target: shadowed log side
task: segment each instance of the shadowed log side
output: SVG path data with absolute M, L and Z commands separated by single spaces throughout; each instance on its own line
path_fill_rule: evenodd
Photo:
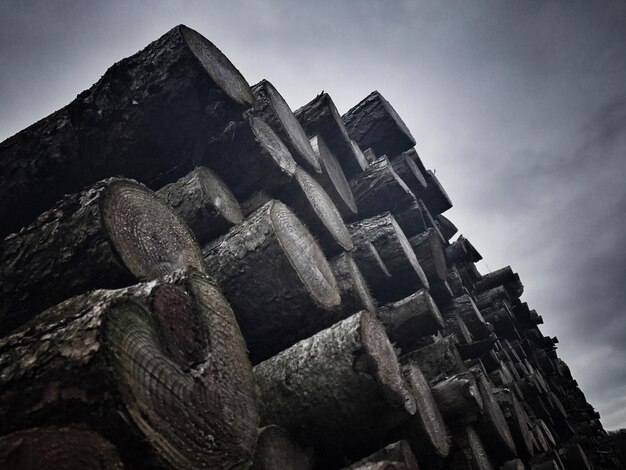
M 409 352 L 416 347 L 418 340 L 424 336 L 435 334 L 443 325 L 443 319 L 434 301 L 427 291 L 423 289 L 403 299 L 383 306 L 378 310 L 378 317 L 385 326 L 388 335 L 391 341 L 405 353 Z
M 440 240 L 442 246 L 446 246 L 447 242 L 440 230 L 437 223 L 424 203 L 420 200 L 413 199 L 408 205 L 394 211 L 394 215 L 405 233 L 409 237 L 415 236 L 429 229 L 433 229 Z
M 588 470 L 593 468 L 588 459 L 585 453 L 582 449 L 579 444 L 573 444 L 565 447 L 562 457 L 563 462 L 568 470 Z
M 354 140 L 363 148 L 371 147 L 376 154 L 398 155 L 414 146 L 416 142 L 406 125 L 395 110 L 389 103 L 378 91 L 374 91 L 342 116 L 349 135 Z
M 337 207 L 320 184 L 299 166 L 295 172 L 295 178 L 291 183 L 277 193 L 278 198 L 289 205 L 290 209 L 302 220 L 328 255 L 334 255 L 341 251 L 352 251 L 354 247 L 350 234 Z
M 197 167 L 191 172 L 177 181 L 161 188 L 157 193 L 181 218 L 193 232 L 198 242 L 203 244 L 223 234 L 231 227 L 242 222 L 243 216 L 240 206 L 233 194 L 221 179 L 206 167 Z
M 454 336 L 448 336 L 433 343 L 411 352 L 401 357 L 402 362 L 412 361 L 419 365 L 420 369 L 432 385 L 454 374 L 466 372 L 467 368 L 459 354 L 456 346 L 457 342 Z
M 362 310 L 376 312 L 376 304 L 370 292 L 366 282 L 359 269 L 352 255 L 348 253 L 342 253 L 333 258 L 330 262 L 340 293 L 341 299 L 341 310 L 346 314 L 351 315 Z
M 445 240 L 448 241 L 458 232 L 458 228 L 448 219 L 442 214 L 438 214 L 436 217 L 436 221 L 437 221 L 441 232 Z
M 513 272 L 510 266 L 505 267 L 500 269 L 483 275 L 481 279 L 475 283 L 475 289 L 480 292 L 499 286 L 503 286 L 512 299 L 516 299 L 520 297 L 524 291 L 524 287 L 518 274 Z
M 463 262 L 476 262 L 481 261 L 482 257 L 472 244 L 461 234 L 457 239 L 445 249 L 449 264 L 457 264 Z
M 502 467 L 502 470 L 526 470 L 526 468 L 522 460 L 518 459 L 514 459 L 504 463 Z
M 316 154 L 320 163 L 322 170 L 321 174 L 315 176 L 332 199 L 343 216 L 347 217 L 357 213 L 357 207 L 350 186 L 340 165 L 335 156 L 330 150 L 324 141 L 322 137 L 316 135 L 310 139 L 310 143 Z
M 194 164 L 208 166 L 226 183 L 238 200 L 244 200 L 260 189 L 271 192 L 287 184 L 294 176 L 296 169 L 296 164 L 288 149 L 271 127 L 260 118 L 254 116 L 244 120 L 231 122 L 222 134 L 215 136 L 210 135 L 203 139 L 199 139 L 194 150 Z
M 352 254 L 359 269 L 365 279 L 368 286 L 385 285 L 389 282 L 391 275 L 387 267 L 372 243 L 368 242 L 361 245 L 359 244 L 355 244 L 355 250 Z
M 217 288 L 203 274 L 192 271 L 186 273 L 178 272 L 165 279 L 115 291 L 98 290 L 69 300 L 48 310 L 13 334 L 0 341 L 0 412 L 4 418 L 0 424 L 0 432 L 10 432 L 19 427 L 25 427 L 85 423 L 116 446 L 124 462 L 135 468 L 161 468 L 164 461 L 176 468 L 230 468 L 251 462 L 257 436 L 258 418 L 255 405 L 251 366 L 233 313 Z
M 382 449 L 344 468 L 344 470 L 373 470 L 378 468 L 400 470 L 420 470 L 414 454 L 409 444 L 405 439 L 386 446 Z
M 432 214 L 440 214 L 453 207 L 453 205 L 448 195 L 433 172 L 428 169 L 425 175 L 427 183 L 427 187 L 425 191 L 420 194 L 420 197 L 428 208 Z
M 429 281 L 430 282 L 446 282 L 447 268 L 445 256 L 440 240 L 434 229 L 430 228 L 425 231 L 408 239 L 415 253 L 417 258 Z
M 339 162 L 346 176 L 350 178 L 362 172 L 367 166 L 367 162 L 361 161 L 355 153 L 343 122 L 330 96 L 326 93 L 322 93 L 294 113 L 306 133 L 310 137 L 317 135 L 322 137 Z
M 276 133 L 289 150 L 296 161 L 317 173 L 322 171 L 319 159 L 314 151 L 304 130 L 294 115 L 288 104 L 272 84 L 266 80 L 262 80 L 251 87 L 256 100 L 253 112 L 263 119 Z
M 311 456 L 306 452 L 294 441 L 291 438 L 287 432 L 278 426 L 274 425 L 270 425 L 260 429 L 254 459 L 254 463 L 250 470 L 308 470 L 312 468 L 311 463 Z
M 115 288 L 127 286 L 139 281 L 150 280 L 189 265 L 201 270 L 204 266 L 201 253 L 191 232 L 176 214 L 151 191 L 134 181 L 120 178 L 109 178 L 82 192 L 67 196 L 25 229 L 3 240 L 0 251 L 0 334 L 4 334 L 27 321 L 43 310 L 67 298 L 95 288 Z
M 534 454 L 532 443 L 532 433 L 529 425 L 529 421 L 525 412 L 515 396 L 512 392 L 506 389 L 495 389 L 494 395 L 509 425 L 510 430 L 517 449 L 524 458 L 531 458 Z
M 245 79 L 227 58 L 211 43 L 195 31 L 181 25 L 176 27 L 138 53 L 115 64 L 89 89 L 81 93 L 68 105 L 34 124 L 0 144 L 0 218 L 3 222 L 0 232 L 0 239 L 31 222 L 65 194 L 76 192 L 101 179 L 119 174 L 140 180 L 155 190 L 193 170 L 191 151 L 196 137 L 203 132 L 218 132 L 234 119 L 240 119 L 242 112 L 253 103 L 254 98 Z
M 353 152 L 356 158 L 359 163 L 359 166 L 364 170 L 368 168 L 370 163 L 358 144 L 357 142 L 351 139 L 350 141 Z
M 467 441 L 472 461 L 476 470 L 495 470 L 490 460 L 489 455 L 486 450 L 481 439 L 473 425 L 467 425 L 465 428 Z
M 415 401 L 403 382 L 398 361 L 382 326 L 371 312 L 360 312 L 303 341 L 254 367 L 254 374 L 257 386 L 257 400 L 262 423 L 273 423 L 284 428 L 303 444 L 315 446 L 319 460 L 331 460 L 341 456 L 368 440 L 380 439 L 390 429 L 416 411 Z
M 0 467 L 7 469 L 35 469 L 76 470 L 88 469 L 101 470 L 122 470 L 124 467 L 114 446 L 95 432 L 85 427 L 70 426 L 68 427 L 51 427 L 35 428 L 19 431 L 6 436 L 0 437 Z
M 462 417 L 467 420 L 473 420 L 483 410 L 483 403 L 473 374 L 467 372 L 454 375 L 444 379 L 433 386 L 432 391 L 434 397 L 443 416 L 447 418 L 454 417 Z
M 459 297 L 455 297 L 451 302 L 444 306 L 441 311 L 444 318 L 449 319 L 461 318 L 465 323 L 473 336 L 477 340 L 486 338 L 490 336 L 492 332 L 490 325 L 485 321 L 470 295 L 465 294 Z
M 401 154 L 394 157 L 390 160 L 393 168 L 397 175 L 402 179 L 418 199 L 427 186 L 427 183 L 425 178 L 414 161 L 407 152 Z
M 241 224 L 232 228 L 226 235 L 204 247 L 204 255 L 209 271 L 215 275 L 226 297 L 233 307 L 254 363 L 271 356 L 333 323 L 336 319 L 330 310 L 340 305 L 340 294 L 332 271 L 323 253 L 308 230 L 283 203 L 273 200 L 261 207 Z

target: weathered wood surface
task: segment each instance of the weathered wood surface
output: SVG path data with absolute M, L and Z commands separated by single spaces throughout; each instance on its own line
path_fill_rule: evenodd
M 0 239 L 28 224 L 65 194 L 77 192 L 103 178 L 119 175 L 137 179 L 155 190 L 193 170 L 192 147 L 199 134 L 211 135 L 223 129 L 229 121 L 241 118 L 241 113 L 255 101 L 246 81 L 232 64 L 213 44 L 196 32 L 182 25 L 176 27 L 138 53 L 115 64 L 89 89 L 79 94 L 73 102 L 8 139 L 0 144 L 0 218 L 3 222 L 0 231 Z
M 165 186 L 157 191 L 157 195 L 162 198 L 187 225 L 193 232 L 199 244 L 204 244 L 222 235 L 231 227 L 243 221 L 243 215 L 238 202 L 230 190 L 220 178 L 208 168 L 200 166 L 178 180 Z
M 478 340 L 486 338 L 490 336 L 492 332 L 490 325 L 484 319 L 478 308 L 470 295 L 466 294 L 459 297 L 456 297 L 449 303 L 440 310 L 445 319 L 452 318 L 450 319 L 460 318 L 464 321 L 474 338 Z
M 408 204 L 394 210 L 393 212 L 398 222 L 407 236 L 412 237 L 429 229 L 433 229 L 440 240 L 443 246 L 447 246 L 447 242 L 440 230 L 437 223 L 428 209 L 422 201 L 413 199 Z
M 436 383 L 432 388 L 432 393 L 443 416 L 449 419 L 452 417 L 461 417 L 467 421 L 474 420 L 483 409 L 483 402 L 474 376 L 469 372 L 465 372 L 450 376 Z
M 340 292 L 341 300 L 341 304 L 339 308 L 348 316 L 360 311 L 364 310 L 373 312 L 376 311 L 376 303 L 371 294 L 368 286 L 360 271 L 358 266 L 353 257 L 350 253 L 341 253 L 329 261 L 333 272 Z
M 437 222 L 441 232 L 443 235 L 446 241 L 448 241 L 458 232 L 458 228 L 448 219 L 442 214 L 438 214 L 436 217 Z
M 421 266 L 425 273 L 430 283 L 445 282 L 447 278 L 447 266 L 444 251 L 439 237 L 434 229 L 428 228 L 427 230 L 410 238 L 409 241 Z
M 178 468 L 229 468 L 248 465 L 252 460 L 259 422 L 255 404 L 251 365 L 247 357 L 245 344 L 231 309 L 217 288 L 204 274 L 192 270 L 187 272 L 177 272 L 163 279 L 116 291 L 97 290 L 68 300 L 46 311 L 0 342 L 0 433 L 4 434 L 20 428 L 81 423 L 89 426 L 113 444 L 131 468 L 162 468 L 163 464 Z
M 177 215 L 151 191 L 134 181 L 121 178 L 110 178 L 96 184 L 80 193 L 68 195 L 26 228 L 2 241 L 0 252 L 0 334 L 5 334 L 47 308 L 63 300 L 95 288 L 117 288 L 156 278 L 189 265 L 202 270 L 204 265 L 201 252 L 192 233 Z
M 419 470 L 418 463 L 409 443 L 405 440 L 402 440 L 386 446 L 380 450 L 344 468 L 344 470 L 373 470 L 377 469 L 410 470 Z
M 459 354 L 457 348 L 457 339 L 453 336 L 449 336 L 440 339 L 431 344 L 409 353 L 401 357 L 402 362 L 413 361 L 419 365 L 420 369 L 431 384 L 437 383 L 452 375 L 460 373 L 466 372 L 467 368 Z
M 232 228 L 226 235 L 206 246 L 203 251 L 208 271 L 215 275 L 226 297 L 233 307 L 254 364 L 292 345 L 296 342 L 332 324 L 336 320 L 334 308 L 340 305 L 341 298 L 334 275 L 324 254 L 308 230 L 282 202 L 272 200 L 252 214 L 238 226 Z
M 451 201 L 438 179 L 432 171 L 428 170 L 424 176 L 425 176 L 427 183 L 427 188 L 418 196 L 421 198 L 432 214 L 441 214 L 449 209 L 453 206 Z
M 392 158 L 390 161 L 395 172 L 407 185 L 416 197 L 419 198 L 423 191 L 425 191 L 427 187 L 427 182 L 424 176 L 411 156 L 408 152 L 403 152 L 403 153 Z
M 308 470 L 312 468 L 312 455 L 301 448 L 299 444 L 295 442 L 287 432 L 278 426 L 274 425 L 270 425 L 260 429 L 254 457 L 254 461 L 251 470 Z
M 494 395 L 506 419 L 517 449 L 521 456 L 527 459 L 534 456 L 534 452 L 532 442 L 532 433 L 529 424 L 529 419 L 523 407 L 512 392 L 506 389 L 494 389 Z
M 481 279 L 475 283 L 475 289 L 480 292 L 499 286 L 503 286 L 512 299 L 517 299 L 523 294 L 524 287 L 518 274 L 513 272 L 510 266 L 505 267 L 500 269 L 483 275 Z

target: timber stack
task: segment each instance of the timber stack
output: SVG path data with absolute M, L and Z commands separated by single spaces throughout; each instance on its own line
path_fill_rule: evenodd
M 388 101 L 376 90 L 342 116 L 326 92 L 294 112 L 269 80 L 250 86 L 231 62 L 206 38 L 181 24 L 133 56 L 114 64 L 93 87 L 81 93 L 71 103 L 0 144 L 0 216 L 3 220 L 0 277 L 0 468 L 298 469 L 617 469 L 598 415 L 555 350 L 557 341 L 540 333 L 541 316 L 523 301 L 523 283 L 510 266 L 482 275 L 474 265 L 482 255 L 444 214 L 453 205 L 435 174 L 424 166 L 411 132 Z

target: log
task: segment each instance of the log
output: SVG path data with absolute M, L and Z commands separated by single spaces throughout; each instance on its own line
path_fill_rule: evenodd
M 335 460 L 368 441 L 380 438 L 390 430 L 416 412 L 415 400 L 403 382 L 399 364 L 382 326 L 372 312 L 359 312 L 276 355 L 254 367 L 259 411 L 262 424 L 273 423 L 287 430 L 303 445 L 314 447 L 322 468 L 325 461 Z
M 308 470 L 312 468 L 311 462 L 312 456 L 306 452 L 291 438 L 287 432 L 278 426 L 274 425 L 270 425 L 260 429 L 253 462 L 252 470 L 273 470 L 277 469 L 286 470 Z
M 482 276 L 482 279 L 475 284 L 476 291 L 480 292 L 499 286 L 504 286 L 507 292 L 512 299 L 518 299 L 522 294 L 524 289 L 518 274 L 513 272 L 510 266 L 505 267 Z
M 476 262 L 481 261 L 482 257 L 472 244 L 462 235 L 459 235 L 456 241 L 449 245 L 446 249 L 446 255 L 450 264 L 456 264 L 460 262 Z
M 304 223 L 314 236 L 327 255 L 331 256 L 345 250 L 350 251 L 355 249 L 349 232 L 337 207 L 323 188 L 315 179 L 300 167 L 296 167 L 294 180 L 281 190 L 276 193 L 279 199 L 287 204 L 300 220 Z
M 440 214 L 448 210 L 453 206 L 451 201 L 438 179 L 432 171 L 428 170 L 424 176 L 425 176 L 427 183 L 427 188 L 419 196 L 428 208 L 432 214 Z
M 447 268 L 445 256 L 440 240 L 434 229 L 429 228 L 426 231 L 412 237 L 409 240 L 418 260 L 430 283 L 439 282 L 445 282 L 447 277 Z
M 459 344 L 458 348 L 462 358 L 465 360 L 476 359 L 492 350 L 496 341 L 497 341 L 497 337 L 493 334 L 491 336 L 478 340 L 473 341 L 469 343 L 463 344 Z
M 22 231 L 6 238 L 0 245 L 0 336 L 5 334 L 43 310 L 67 298 L 97 288 L 117 288 L 162 276 L 174 270 L 188 266 L 204 269 L 202 256 L 192 233 L 171 209 L 151 191 L 134 181 L 121 178 L 110 178 L 96 184 L 80 193 L 68 195 Z
M 470 295 L 466 294 L 459 297 L 454 298 L 450 303 L 444 306 L 441 310 L 444 319 L 455 318 L 460 318 L 464 321 L 473 337 L 478 340 L 487 338 L 491 335 L 492 331 L 489 324 L 485 321 Z
M 397 155 L 413 147 L 416 143 L 408 128 L 394 109 L 389 103 L 378 91 L 374 91 L 342 116 L 348 133 L 362 148 L 371 148 L 377 155 Z
M 406 184 L 416 197 L 420 197 L 421 193 L 426 190 L 427 184 L 426 180 L 413 159 L 407 152 L 403 152 L 403 153 L 394 157 L 390 160 L 393 168 L 396 173 Z
M 322 93 L 294 113 L 296 117 L 309 137 L 320 135 L 338 160 L 346 176 L 350 178 L 360 173 L 367 168 L 367 161 L 361 160 L 361 156 L 355 152 L 344 124 L 330 96 L 326 93 Z
M 321 173 L 322 169 L 321 163 L 304 130 L 287 103 L 270 81 L 262 80 L 251 87 L 256 100 L 252 113 L 258 116 L 270 126 L 286 146 L 297 163 L 316 173 Z
M 503 464 L 502 469 L 503 470 L 526 470 L 526 467 L 521 459 L 514 459 L 508 461 Z
M 351 221 L 368 217 L 372 217 L 387 211 L 394 213 L 411 205 L 416 199 L 404 182 L 396 175 L 387 158 L 383 156 L 371 164 L 368 169 L 357 175 L 350 183 L 358 211 L 358 215 L 347 219 Z
M 348 228 L 351 234 L 354 245 L 361 250 L 366 249 L 367 244 L 371 243 L 377 251 L 391 275 L 387 283 L 369 283 L 375 298 L 381 302 L 386 302 L 398 300 L 416 291 L 416 289 L 429 287 L 428 281 L 421 267 L 409 242 L 392 215 L 387 212 L 374 217 L 350 224 Z M 368 274 L 364 270 L 363 274 L 367 278 Z M 382 281 L 380 278 L 375 281 Z
M 360 245 L 355 245 L 355 250 L 353 254 L 354 259 L 368 286 L 385 285 L 390 281 L 391 275 L 387 267 L 374 246 L 371 242 Z
M 432 296 L 438 305 L 444 305 L 451 301 L 454 296 L 454 294 L 447 280 L 440 282 L 429 282 L 430 286 L 430 292 Z
M 376 311 L 376 303 L 371 294 L 368 286 L 357 265 L 352 255 L 348 253 L 341 253 L 329 261 L 337 283 L 341 298 L 341 310 L 348 316 L 363 310 L 374 312 Z
M 462 318 L 454 317 L 449 317 L 444 322 L 444 336 L 454 334 L 459 343 L 457 347 L 459 350 L 461 345 L 467 345 L 473 343 L 474 339 Z
M 432 392 L 441 413 L 445 418 L 460 417 L 466 420 L 474 420 L 483 409 L 483 403 L 474 375 L 468 372 L 464 372 L 446 378 L 435 384 L 432 388 Z
M 224 234 L 231 227 L 243 221 L 243 215 L 238 202 L 230 190 L 220 178 L 208 168 L 200 166 L 175 182 L 165 186 L 157 191 L 157 195 L 162 198 L 187 225 L 195 235 L 198 243 L 203 244 Z
M 120 470 L 124 468 L 117 451 L 113 445 L 101 436 L 84 426 L 52 427 L 33 428 L 19 431 L 0 438 L 0 467 L 7 469 L 36 469 L 75 470 L 84 469 L 107 470 Z
M 447 243 L 440 231 L 436 222 L 422 201 L 413 199 L 409 204 L 393 210 L 394 215 L 402 228 L 409 237 L 414 236 L 431 228 L 435 231 L 443 246 Z
M 370 163 L 361 149 L 357 142 L 351 139 L 350 142 L 351 146 L 356 157 L 360 167 L 364 169 L 368 168 Z
M 368 164 L 370 164 L 379 157 L 375 154 L 375 153 L 371 147 L 366 149 L 362 152 Z
M 550 459 L 540 463 L 534 464 L 532 464 L 531 469 L 532 470 L 561 470 L 557 464 L 554 459 Z
M 230 468 L 251 463 L 257 437 L 258 417 L 255 405 L 252 371 L 243 340 L 231 309 L 219 291 L 204 274 L 192 270 L 185 272 L 179 271 L 163 279 L 120 290 L 97 290 L 68 300 L 46 311 L 0 342 L 0 432 L 4 434 L 19 428 L 80 423 L 90 427 L 117 448 L 123 461 L 131 468 L 161 468 L 164 464 L 176 468 Z
M 482 309 L 505 306 L 510 306 L 512 300 L 509 296 L 507 290 L 502 286 L 498 286 L 478 293 L 476 295 L 476 304 Z
M 357 213 L 357 207 L 350 186 L 340 165 L 335 156 L 330 150 L 321 137 L 316 135 L 311 138 L 310 142 L 320 162 L 322 172 L 315 176 L 329 195 L 343 216 L 348 217 Z
M 243 120 L 231 122 L 222 133 L 198 140 L 194 152 L 194 162 L 198 165 L 203 165 L 209 167 L 226 183 L 238 200 L 244 200 L 251 196 L 255 191 L 262 189 L 270 193 L 285 186 L 294 177 L 297 165 L 288 149 L 271 127 L 260 118 L 254 116 Z
M 445 240 L 448 241 L 458 232 L 458 228 L 448 219 L 442 214 L 437 214 L 436 218 L 439 228 Z
M 380 450 L 344 468 L 344 470 L 372 470 L 376 469 L 411 470 L 420 470 L 414 454 L 409 444 L 405 439 L 386 446 Z
M 467 441 L 473 465 L 477 470 L 494 470 L 490 457 L 478 433 L 473 425 L 467 425 L 465 428 Z
M 138 53 L 115 64 L 89 89 L 79 94 L 73 102 L 11 137 L 0 144 L 0 218 L 3 222 L 0 231 L 0 239 L 28 224 L 65 194 L 77 192 L 101 179 L 119 174 L 142 181 L 154 190 L 193 170 L 191 154 L 193 144 L 198 134 L 219 132 L 229 121 L 240 118 L 242 112 L 253 103 L 254 98 L 246 81 L 228 59 L 208 39 L 180 24 Z
M 443 327 L 443 319 L 434 301 L 427 291 L 422 289 L 401 300 L 381 306 L 377 315 L 385 327 L 390 340 L 405 353 L 415 349 L 417 341 L 421 337 L 434 334 Z
M 522 457 L 528 459 L 534 456 L 534 452 L 532 442 L 532 433 L 529 423 L 529 419 L 520 403 L 512 392 L 506 389 L 494 389 L 494 395 L 502 411 L 509 426 L 516 448 Z
M 273 200 L 263 206 L 222 237 L 206 246 L 203 252 L 209 272 L 214 274 L 236 314 L 253 363 L 263 360 L 333 323 L 336 319 L 331 314 L 331 309 L 340 305 L 340 294 L 332 271 L 322 251 L 308 230 L 283 203 Z
M 401 357 L 402 362 L 412 361 L 419 365 L 420 369 L 431 384 L 435 384 L 452 375 L 465 372 L 467 369 L 457 350 L 457 342 L 454 336 L 448 336 L 433 343 L 411 352 Z
M 582 449 L 579 444 L 573 444 L 565 447 L 562 455 L 563 459 L 563 462 L 568 470 L 589 470 L 593 468 L 588 459 L 585 453 Z

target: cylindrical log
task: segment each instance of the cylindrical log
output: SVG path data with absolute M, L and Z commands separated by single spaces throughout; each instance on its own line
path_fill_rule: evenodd
M 426 189 L 427 185 L 426 179 L 417 166 L 414 160 L 405 152 L 396 156 L 390 160 L 393 168 L 397 175 L 404 181 L 415 196 L 419 198 L 419 195 Z
M 454 296 L 455 297 L 459 297 L 466 294 L 466 290 L 465 286 L 456 266 L 450 266 L 447 273 L 447 281 Z M 447 254 L 447 248 L 446 251 Z
M 243 215 L 238 202 L 230 190 L 220 178 L 208 168 L 200 166 L 177 181 L 161 188 L 157 193 L 181 218 L 193 232 L 199 244 L 204 244 L 222 235 L 231 227 L 242 222 Z
M 529 425 L 529 420 L 522 406 L 512 392 L 506 389 L 494 389 L 494 395 L 506 419 L 517 449 L 521 456 L 525 458 L 533 457 L 534 453 L 532 442 L 532 432 Z
M 495 470 L 492 464 L 487 451 L 479 435 L 473 425 L 467 425 L 465 428 L 467 441 L 473 465 L 477 470 Z
M 363 154 L 368 164 L 370 164 L 378 158 L 373 149 L 370 147 L 371 148 L 366 148 L 363 152 Z
M 561 470 L 558 465 L 553 458 L 548 460 L 540 463 L 532 464 L 531 469 L 532 470 Z
M 449 209 L 453 206 L 448 195 L 433 172 L 427 169 L 425 176 L 427 183 L 427 188 L 419 195 L 432 214 L 441 214 Z
M 448 219 L 442 214 L 439 214 L 435 217 L 441 232 L 445 240 L 448 241 L 458 232 L 458 228 Z
M 473 343 L 474 339 L 462 318 L 452 316 L 444 320 L 444 336 L 454 334 L 458 342 L 458 347 L 462 345 L 467 345 Z
M 204 132 L 217 133 L 233 119 L 240 119 L 242 112 L 253 103 L 254 98 L 246 81 L 228 59 L 208 39 L 180 24 L 138 53 L 115 64 L 90 89 L 83 92 L 70 104 L 6 140 L 0 146 L 0 218 L 3 222 L 0 231 L 0 239 L 28 224 L 65 194 L 76 192 L 101 179 L 119 174 L 140 180 L 155 190 L 193 170 L 191 150 L 197 136 Z
M 593 468 L 588 459 L 585 453 L 582 449 L 579 444 L 574 444 L 565 447 L 563 455 L 563 462 L 568 470 L 589 470 Z
M 492 334 L 491 336 L 465 344 L 460 344 L 458 348 L 462 358 L 465 360 L 472 359 L 478 359 L 482 355 L 493 349 L 494 345 L 497 340 L 496 334 Z
M 340 305 L 340 293 L 330 266 L 323 253 L 309 231 L 283 203 L 273 200 L 266 204 L 225 235 L 204 248 L 204 255 L 209 271 L 215 275 L 226 297 L 232 305 L 254 363 L 271 356 L 333 323 L 337 319 L 331 314 L 331 309 Z
M 350 234 L 339 211 L 329 196 L 319 183 L 305 171 L 301 167 L 297 167 L 294 180 L 288 185 L 276 193 L 279 199 L 286 203 L 289 207 L 306 226 L 315 237 L 326 254 L 334 255 L 342 251 L 352 251 L 354 247 Z
M 410 238 L 409 241 L 421 266 L 430 282 L 446 282 L 447 268 L 445 256 L 440 240 L 434 229 L 430 228 L 423 232 Z
M 519 298 L 523 292 L 523 285 L 521 282 L 518 274 L 513 272 L 510 266 L 505 267 L 482 276 L 482 279 L 475 283 L 476 290 L 480 292 L 499 286 L 504 286 L 512 298 Z
M 402 362 L 413 361 L 419 365 L 420 369 L 429 381 L 433 385 L 449 376 L 459 373 L 465 372 L 467 369 L 457 350 L 456 339 L 452 336 L 448 336 L 433 343 L 411 352 L 401 358 Z
M 354 153 L 361 168 L 366 169 L 368 168 L 370 163 L 365 156 L 365 155 L 361 149 L 357 142 L 351 139 L 350 142 Z
M 484 309 L 482 308 L 498 307 L 504 305 L 510 306 L 512 300 L 508 294 L 507 290 L 502 286 L 498 286 L 486 290 L 476 294 L 476 304 L 479 308 Z
M 161 468 L 164 462 L 175 468 L 230 468 L 251 463 L 259 422 L 255 404 L 252 371 L 243 340 L 231 309 L 218 290 L 204 274 L 193 270 L 186 272 L 179 271 L 163 279 L 116 291 L 97 290 L 68 300 L 46 311 L 0 342 L 0 433 L 12 432 L 17 428 L 83 423 L 108 440 L 117 448 L 123 461 L 133 468 Z
M 434 301 L 427 291 L 423 289 L 401 300 L 381 306 L 377 315 L 384 325 L 390 339 L 404 354 L 415 349 L 418 340 L 423 336 L 435 334 L 443 325 L 443 319 Z
M 0 467 L 7 469 L 34 469 L 77 470 L 87 469 L 102 470 L 123 470 L 124 468 L 117 451 L 113 445 L 101 436 L 84 426 L 52 427 L 33 428 L 19 431 L 0 438 Z
M 331 460 L 368 441 L 376 440 L 416 411 L 415 400 L 404 384 L 394 350 L 388 340 L 382 325 L 371 312 L 360 312 L 348 318 L 255 366 L 254 373 L 257 386 L 257 401 L 262 423 L 273 423 L 284 428 L 304 445 L 313 445 L 320 459 Z
M 274 425 L 270 425 L 260 429 L 256 449 L 254 456 L 254 463 L 250 470 L 308 470 L 312 468 L 311 461 L 311 455 L 303 450 L 290 436 L 287 432 L 278 426 Z
M 343 470 L 374 470 L 378 469 L 401 470 L 420 470 L 417 461 L 409 443 L 405 439 L 385 446 L 385 447 L 369 456 L 347 466 Z
M 385 154 L 393 156 L 412 148 L 416 143 L 408 128 L 395 110 L 389 103 L 378 91 L 374 91 L 342 116 L 348 133 L 363 149 L 371 147 L 376 154 L 381 155 Z
M 315 176 L 334 202 L 343 216 L 348 217 L 357 213 L 357 209 L 350 185 L 346 178 L 341 166 L 335 156 L 328 147 L 321 136 L 314 135 L 310 140 L 311 145 L 319 160 L 322 170 L 321 174 Z
M 481 396 L 473 374 L 466 372 L 448 377 L 437 383 L 432 388 L 433 395 L 442 414 L 445 418 L 456 417 L 462 417 L 469 420 L 475 418 L 482 410 L 483 404 Z
M 317 173 L 322 171 L 321 163 L 313 149 L 307 135 L 285 100 L 272 84 L 266 80 L 262 80 L 251 87 L 256 100 L 253 112 L 264 120 L 276 133 L 281 140 L 287 147 L 298 164 L 303 165 Z
M 452 299 L 451 302 L 444 306 L 441 310 L 444 319 L 453 318 L 462 318 L 469 330 L 476 340 L 489 337 L 492 332 L 490 325 L 484 321 L 484 319 L 470 295 L 466 294 Z
M 265 190 L 260 190 L 255 192 L 248 198 L 241 203 L 241 209 L 244 219 L 248 217 L 253 213 L 273 199 L 273 197 L 270 193 Z
M 392 277 L 385 283 L 368 282 L 371 288 L 375 298 L 381 302 L 398 300 L 414 292 L 421 287 L 428 289 L 428 281 L 406 237 L 392 215 L 388 213 L 384 213 L 377 216 L 348 225 L 355 246 L 363 250 L 368 242 L 374 246 Z M 367 272 L 362 272 L 367 279 Z
M 119 178 L 111 178 L 100 182 L 80 193 L 69 195 L 17 234 L 7 237 L 0 246 L 0 334 L 5 334 L 47 308 L 67 298 L 97 288 L 118 288 L 164 275 L 174 270 L 190 266 L 202 270 L 204 266 L 201 253 L 192 233 L 177 215 L 154 193 L 135 181 Z
M 501 470 L 526 470 L 526 467 L 521 459 L 514 459 L 506 462 L 505 462 L 501 468 Z
M 271 193 L 287 184 L 294 176 L 296 169 L 296 164 L 288 149 L 271 127 L 260 118 L 253 116 L 243 120 L 231 122 L 221 134 L 198 140 L 197 144 L 194 150 L 194 162 L 198 165 L 203 165 L 209 167 L 226 183 L 238 200 L 244 200 L 251 196 L 254 192 L 262 189 Z
M 367 162 L 355 153 L 343 122 L 330 96 L 326 93 L 322 93 L 294 113 L 296 117 L 309 137 L 320 135 L 339 161 L 346 176 L 350 178 L 362 172 L 367 166 Z
M 472 244 L 462 235 L 459 235 L 456 241 L 449 245 L 445 250 L 447 259 L 450 264 L 456 264 L 460 262 L 475 262 L 480 261 L 482 257 Z
M 354 259 L 368 286 L 377 285 L 384 285 L 389 282 L 391 275 L 387 267 L 374 246 L 371 242 L 369 242 L 362 245 L 355 245 L 355 250 L 353 254 Z
M 330 260 L 330 264 L 332 269 L 340 292 L 341 300 L 341 310 L 348 316 L 362 310 L 374 312 L 376 309 L 376 304 L 370 292 L 366 282 L 359 269 L 352 255 L 348 253 L 343 253 Z

